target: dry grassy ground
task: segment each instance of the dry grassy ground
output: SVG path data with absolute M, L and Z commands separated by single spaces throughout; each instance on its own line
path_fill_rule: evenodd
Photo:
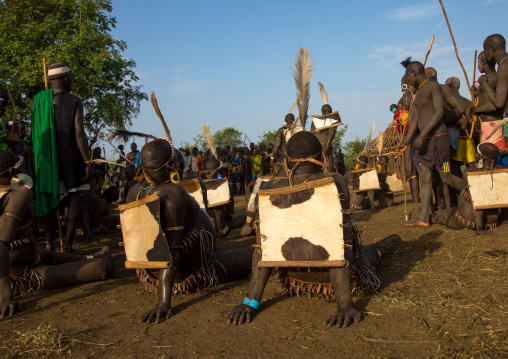
M 506 270 L 508 255 L 508 225 L 504 224 L 490 236 L 477 237 L 471 230 L 453 231 L 437 224 L 429 228 L 405 228 L 400 195 L 399 205 L 379 212 L 362 211 L 353 214 L 366 245 L 393 233 L 399 234 L 405 243 L 391 258 L 387 258 L 378 270 L 383 285 L 378 293 L 358 299 L 355 305 L 366 314 L 363 321 L 346 329 L 328 328 L 321 323 L 334 310 L 335 304 L 328 300 L 292 297 L 284 293 L 274 275 L 270 278 L 261 305 L 261 310 L 251 323 L 238 326 L 228 325 L 224 317 L 228 310 L 244 299 L 248 286 L 248 279 L 226 284 L 196 294 L 175 296 L 173 300 L 176 316 L 158 325 L 138 324 L 139 316 L 155 304 L 156 297 L 144 291 L 133 271 L 125 269 L 120 235 L 101 238 L 98 244 L 82 245 L 91 251 L 105 245 L 111 246 L 118 269 L 113 277 L 105 281 L 29 295 L 21 298 L 25 310 L 13 318 L 0 321 L 0 355 L 28 357 L 53 355 L 74 357 L 171 358 L 244 358 L 300 358 L 319 357 L 374 358 L 447 358 L 451 357 L 508 358 L 508 274 Z M 254 241 L 253 237 L 219 241 L 218 250 L 250 246 Z M 238 201 L 239 212 L 244 204 Z

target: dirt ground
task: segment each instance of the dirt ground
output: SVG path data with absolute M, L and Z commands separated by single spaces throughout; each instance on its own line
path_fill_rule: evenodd
M 173 296 L 173 304 L 176 314 L 170 319 L 157 325 L 139 324 L 139 317 L 156 303 L 156 296 L 146 292 L 138 280 L 133 270 L 125 269 L 123 263 L 125 259 L 120 233 L 100 238 L 98 242 L 76 246 L 92 251 L 106 245 L 111 247 L 117 266 L 116 273 L 109 280 L 30 295 L 20 298 L 25 310 L 11 319 L 0 320 L 0 357 L 28 357 L 53 355 L 82 358 L 100 357 L 143 358 L 298 358 L 321 357 L 372 358 L 434 358 L 443 357 L 508 358 L 508 227 L 506 223 L 493 231 L 494 235 L 477 237 L 472 230 L 453 231 L 437 224 L 427 229 L 405 227 L 403 197 L 397 196 L 397 206 L 376 212 L 364 211 L 355 212 L 354 216 L 366 245 L 393 233 L 400 234 L 405 244 L 377 269 L 383 286 L 378 292 L 358 299 L 354 305 L 364 313 L 364 320 L 345 329 L 329 328 L 322 321 L 336 309 L 334 301 L 289 296 L 283 291 L 274 275 L 269 279 L 258 314 L 251 323 L 238 326 L 227 324 L 224 315 L 245 297 L 249 282 L 248 278 L 194 294 Z M 63 342 L 49 351 L 26 341 L 27 334 L 45 324 L 49 324 Z M 218 242 L 218 250 L 251 246 L 255 237 L 245 237 L 234 240 L 226 239 Z M 237 206 L 240 213 L 245 204 L 238 196 Z

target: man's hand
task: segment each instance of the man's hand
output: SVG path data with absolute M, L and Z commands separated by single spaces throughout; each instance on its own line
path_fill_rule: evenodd
M 408 145 L 404 144 L 402 144 L 398 146 L 399 153 L 400 152 L 404 152 L 408 147 Z
M 508 148 L 502 147 L 503 148 L 499 148 L 499 151 L 500 155 L 504 155 L 508 153 Z
M 7 299 L 1 300 L 0 301 L 0 319 L 4 318 L 8 316 L 10 317 L 14 315 L 16 312 L 20 312 L 22 310 L 21 303 L 17 302 L 10 298 Z
M 423 138 L 425 137 L 419 136 L 418 136 L 415 141 L 413 147 L 416 149 L 420 149 L 425 139 Z
M 253 308 L 246 304 L 241 304 L 239 305 L 238 305 L 229 312 L 229 313 L 224 317 L 229 318 L 227 322 L 235 325 L 238 324 L 243 324 L 244 322 L 249 323 L 251 319 L 251 315 L 253 315 L 256 311 L 257 310 Z
M 483 85 L 488 82 L 486 77 L 485 75 L 481 75 L 478 79 L 479 84 L 482 85 Z
M 85 171 L 85 177 L 82 178 L 83 183 L 84 182 L 86 182 L 90 179 L 91 175 L 91 166 L 90 164 L 86 164 Z
M 140 322 L 145 322 L 148 324 L 154 320 L 155 318 L 155 324 L 157 324 L 165 319 L 169 319 L 173 314 L 173 312 L 170 304 L 166 303 L 158 303 L 155 307 L 155 308 L 151 310 L 146 313 L 140 318 Z
M 334 314 L 328 317 L 325 322 L 329 326 L 335 326 L 345 328 L 354 320 L 354 323 L 358 323 L 362 320 L 362 316 L 360 312 L 358 312 L 355 308 L 349 307 L 351 308 L 343 309 L 338 311 Z

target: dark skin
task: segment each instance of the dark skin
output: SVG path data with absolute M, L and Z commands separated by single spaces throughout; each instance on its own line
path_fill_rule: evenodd
M 435 81 L 430 81 L 426 76 L 422 64 L 417 62 L 413 62 L 407 67 L 406 74 L 408 83 L 418 89 L 418 93 L 415 97 L 412 110 L 416 113 L 416 120 L 411 122 L 408 132 L 399 148 L 402 151 L 406 150 L 408 145 L 418 129 L 419 133 L 414 143 L 414 149 L 420 149 L 427 137 L 437 136 L 446 133 L 447 129 L 441 119 L 443 115 L 444 103 L 444 98 L 441 86 Z M 420 177 L 421 189 L 421 210 L 419 218 L 407 226 L 419 226 L 430 227 L 429 216 L 431 209 L 432 183 L 432 169 L 426 167 L 422 165 L 418 169 Z M 460 192 L 464 186 L 461 179 L 450 174 L 451 173 L 439 173 L 443 183 L 448 184 Z
M 508 112 L 508 103 L 507 99 L 508 95 L 508 54 L 506 51 L 506 45 L 502 43 L 505 42 L 500 35 L 491 35 L 485 40 L 483 45 L 485 57 L 487 62 L 495 61 L 498 65 L 497 74 L 497 84 L 495 93 L 493 90 L 488 84 L 488 79 L 486 75 L 480 76 L 478 80 L 481 86 L 480 87 L 485 93 L 493 105 L 504 112 Z M 473 113 L 479 112 L 477 108 Z
M 329 268 L 328 271 L 330 280 L 336 297 L 337 311 L 326 319 L 324 323 L 330 326 L 346 327 L 353 322 L 358 323 L 361 319 L 361 313 L 356 310 L 353 306 L 350 285 L 350 270 L 348 266 L 343 268 Z M 342 208 L 349 208 L 349 195 L 343 177 L 337 174 L 319 174 L 320 170 L 320 166 L 310 163 L 303 163 L 297 168 L 294 180 L 298 183 L 308 180 L 318 179 L 324 176 L 334 178 L 340 193 L 344 194 L 345 199 L 341 200 Z M 271 268 L 262 267 L 258 267 L 258 263 L 261 259 L 260 251 L 255 251 L 252 262 L 252 269 L 250 286 L 247 295 L 248 298 L 253 299 L 260 302 L 265 287 L 271 272 Z M 247 323 L 251 321 L 252 316 L 258 311 L 248 305 L 244 304 L 240 304 L 231 310 L 226 316 L 228 323 L 237 324 Z M 263 189 L 282 188 L 289 186 L 287 180 L 275 180 L 263 184 Z M 346 258 L 351 262 L 352 258 L 352 251 L 346 246 L 345 253 Z M 261 238 L 258 230 L 256 238 L 259 246 L 261 243 Z M 344 230 L 344 237 L 349 236 L 349 229 L 347 226 Z M 344 215 L 344 220 L 348 221 L 350 216 Z M 259 219 L 259 213 L 255 216 Z
M 311 131 L 318 139 L 321 143 L 323 147 L 322 146 L 322 151 L 325 157 L 325 163 L 327 166 L 327 170 L 329 173 L 333 172 L 333 156 L 332 143 L 334 138 L 337 131 L 337 127 L 333 127 L 322 130 L 315 130 L 314 122 L 311 126 Z M 325 111 L 322 111 L 322 115 L 328 115 L 329 113 Z
M 87 163 L 85 170 L 85 177 L 82 178 L 83 184 L 89 181 L 91 173 L 91 168 L 88 150 L 88 140 L 84 129 L 83 116 L 83 106 L 79 100 L 74 117 L 75 136 L 75 140 L 85 163 Z M 79 192 L 68 193 L 69 199 L 69 205 L 66 219 L 67 223 L 67 229 L 65 237 L 64 250 L 67 252 L 72 252 L 72 247 L 75 231 L 79 217 Z M 72 90 L 72 74 L 65 77 L 51 80 L 53 92 L 53 94 Z M 53 219 L 56 215 L 56 209 L 46 217 L 46 235 L 49 248 L 54 249 L 54 221 Z
M 407 146 L 407 150 L 403 152 L 403 157 L 405 174 L 410 184 L 411 195 L 413 200 L 414 206 L 412 213 L 419 212 L 420 192 L 418 173 L 414 161 L 411 141 Z M 405 75 L 400 82 L 406 85 L 406 89 L 398 102 L 397 106 L 398 110 L 403 109 L 410 112 L 413 102 L 413 94 L 411 91 L 412 87 L 407 84 L 407 78 Z M 409 124 L 410 126 L 412 121 L 416 121 L 416 116 L 413 110 L 413 115 L 409 119 Z
M 272 155 L 271 155 L 275 162 L 276 160 L 277 162 L 278 157 L 284 157 L 284 156 L 286 152 L 286 142 L 285 135 L 288 130 L 293 126 L 294 122 L 295 121 L 287 121 L 286 125 L 278 129 L 276 136 L 276 141 L 274 146 L 273 147 Z
M 137 145 L 136 143 L 132 143 L 131 146 L 131 152 L 126 155 L 127 160 L 134 164 L 136 159 L 137 153 Z

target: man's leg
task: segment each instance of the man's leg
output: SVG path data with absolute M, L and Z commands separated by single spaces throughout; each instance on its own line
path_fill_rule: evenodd
M 66 237 L 64 245 L 64 252 L 72 252 L 73 241 L 78 220 L 79 216 L 80 206 L 80 196 L 79 192 L 71 192 L 68 194 L 69 198 L 69 205 L 66 220 L 67 229 L 66 232 Z
M 430 211 L 432 196 L 432 170 L 424 166 L 419 166 L 418 170 L 421 183 L 421 211 L 418 220 L 406 225 L 411 227 L 414 226 L 422 226 L 426 227 L 430 226 L 429 219 Z
M 54 236 L 56 228 L 56 220 L 60 220 L 57 217 L 57 211 L 55 210 L 51 210 L 47 215 L 46 213 L 45 222 L 45 228 L 46 244 L 46 248 L 49 250 L 54 251 L 55 249 L 54 240 Z

